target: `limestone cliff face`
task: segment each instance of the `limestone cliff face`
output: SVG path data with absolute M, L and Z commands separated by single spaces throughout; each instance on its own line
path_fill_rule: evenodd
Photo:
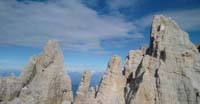
M 199 94 L 200 90 L 200 79 L 199 81 L 200 75 L 200 63 L 200 59 L 199 54 L 196 48 L 190 41 L 187 34 L 179 28 L 177 24 L 172 20 L 163 16 L 159 15 L 154 17 L 152 26 L 151 39 L 150 47 L 148 49 L 147 54 L 145 54 L 139 64 L 134 64 L 131 66 L 139 66 L 136 68 L 132 68 L 132 72 L 131 74 L 135 77 L 130 77 L 126 87 L 126 104 L 200 104 L 199 100 L 200 100 Z M 134 61 L 128 60 L 132 62 Z
M 46 45 L 43 52 L 39 55 L 34 57 L 32 57 L 27 66 L 22 73 L 20 77 L 16 78 L 14 77 L 4 78 L 0 80 L 0 100 L 2 104 L 54 104 L 60 104 L 64 101 L 72 102 L 71 84 L 70 77 L 66 76 L 64 72 L 63 57 L 61 49 L 59 47 L 57 42 L 53 40 L 50 40 Z
M 110 60 L 108 64 L 108 67 L 105 73 L 99 86 L 99 87 L 96 98 L 98 104 L 123 104 L 125 103 L 124 96 L 125 77 L 122 75 L 121 66 L 120 68 L 121 62 L 121 58 L 118 56 L 113 56 Z
M 103 77 L 95 96 L 94 100 L 87 104 L 200 104 L 200 55 L 197 49 L 194 44 L 190 41 L 187 33 L 180 29 L 180 27 L 172 20 L 168 18 L 161 15 L 155 16 L 153 21 L 150 39 L 150 45 L 148 49 L 144 48 L 137 50 L 131 50 L 126 58 L 124 69 L 122 76 L 120 66 L 120 57 L 116 56 L 112 57 L 108 65 L 108 67 Z
M 193 43 L 189 39 L 188 34 L 182 30 L 180 28 L 174 21 L 161 15 L 154 16 L 150 39 L 150 44 L 148 48 L 144 47 L 138 50 L 131 50 L 126 58 L 125 63 L 124 70 L 121 69 L 121 58 L 115 55 L 110 60 L 106 70 L 98 87 L 96 88 L 90 87 L 90 72 L 86 71 L 84 73 L 78 90 L 75 98 L 73 104 L 200 104 L 200 53 Z M 62 53 L 56 41 L 49 41 L 41 54 L 32 58 L 20 77 L 16 77 L 12 76 L 7 78 L 0 78 L 0 104 L 69 104 L 72 102 L 71 83 L 70 78 L 64 74 L 63 65 L 63 58 Z

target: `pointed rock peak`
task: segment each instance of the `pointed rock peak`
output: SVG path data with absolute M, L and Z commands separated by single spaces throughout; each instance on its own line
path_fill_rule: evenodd
M 42 65 L 44 66 L 42 67 L 46 67 L 52 63 L 63 64 L 63 54 L 61 48 L 60 48 L 57 40 L 49 40 L 46 44 L 44 48 L 43 52 L 40 57 L 40 60 L 39 60 L 41 64 Z
M 83 72 L 82 81 L 83 82 L 89 83 L 90 81 L 91 72 L 88 70 L 87 70 Z
M 83 72 L 82 78 L 79 86 L 78 93 L 81 92 L 87 93 L 89 89 L 90 81 L 91 74 L 89 70 L 87 70 Z
M 156 24 L 158 25 L 156 29 L 157 29 L 158 32 L 164 31 L 165 29 L 166 24 L 167 26 L 170 25 L 174 27 L 172 28 L 180 29 L 180 28 L 177 23 L 173 20 L 172 21 L 171 17 L 167 17 L 163 15 L 155 15 L 153 21 L 153 25 L 156 26 Z M 158 22 L 159 24 L 157 24 Z
M 136 76 L 133 75 L 136 75 L 131 73 L 134 73 L 136 71 L 146 52 L 146 48 L 144 48 L 146 47 L 142 48 L 139 50 L 130 50 L 127 57 L 126 58 L 125 64 L 124 68 L 123 73 L 124 74 L 126 78 L 131 78 Z
M 120 56 L 116 55 L 112 56 L 112 57 L 109 62 L 108 65 L 108 69 L 107 70 L 112 72 L 112 71 L 116 70 L 120 70 L 121 58 Z
M 84 101 L 85 103 L 88 96 L 89 96 L 89 92 L 90 78 L 90 71 L 86 70 L 85 72 L 84 70 L 82 77 L 78 90 L 76 94 L 75 100 L 75 104 L 84 104 Z
M 57 40 L 49 40 L 46 44 L 44 48 L 44 51 L 45 55 L 50 56 L 54 55 L 56 52 L 60 52 L 62 50 L 60 48 Z
M 158 58 L 165 57 L 166 53 L 169 52 L 180 54 L 180 53 L 188 51 L 188 50 L 192 51 L 196 53 L 198 51 L 189 39 L 188 34 L 182 30 L 180 28 L 175 21 L 170 18 L 166 17 L 162 15 L 157 15 L 153 17 L 155 18 L 154 19 L 152 25 L 151 35 L 150 42 L 150 46 L 148 50 L 148 53 L 153 56 Z
M 69 77 L 64 72 L 64 68 L 63 57 L 62 52 L 56 40 L 51 40 L 49 41 L 48 41 L 42 53 L 33 57 L 32 57 L 27 66 L 22 72 L 22 73 L 18 78 L 11 80 L 10 79 L 2 82 L 0 77 L 0 104 L 30 104 L 30 102 L 33 104 L 38 104 L 36 103 L 45 104 L 61 104 L 61 102 L 71 102 L 73 98 L 72 99 L 71 81 Z

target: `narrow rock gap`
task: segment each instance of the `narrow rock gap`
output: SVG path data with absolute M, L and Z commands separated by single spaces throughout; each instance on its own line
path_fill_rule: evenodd
M 35 76 L 37 72 L 36 71 L 36 64 L 34 64 L 31 74 L 29 77 L 30 78 L 26 81 L 27 82 L 23 84 L 23 88 L 24 87 L 30 83 Z
M 25 83 L 22 83 L 22 88 L 26 87 L 26 85 L 28 85 L 34 77 L 36 74 L 36 65 L 34 65 L 31 73 L 29 77 Z M 20 89 L 20 90 L 15 92 L 15 96 L 14 96 L 7 101 L 11 101 L 17 97 L 19 97 L 22 89 Z M 0 100 L 0 102 L 1 102 L 1 101 Z
M 136 70 L 135 74 L 135 78 L 132 77 L 133 74 L 132 72 L 132 75 L 130 75 L 127 81 L 129 85 L 130 90 L 128 92 L 128 89 L 124 89 L 125 93 L 126 94 L 128 95 L 124 95 L 125 97 L 125 104 L 130 104 L 132 98 L 133 100 L 134 98 L 136 93 L 140 85 L 140 84 L 143 80 L 143 76 L 145 73 L 146 72 L 142 72 L 140 75 L 140 72 L 142 68 L 142 67 L 143 57 L 139 65 L 138 64 L 138 68 Z
M 200 96 L 199 92 L 196 92 L 196 103 L 198 104 L 199 100 L 198 102 L 198 99 Z
M 158 32 L 162 31 L 161 30 L 161 25 L 159 25 L 157 29 Z
M 150 45 L 146 52 L 146 54 L 151 56 L 153 53 L 153 42 L 155 41 L 154 37 L 150 37 Z
M 157 103 L 158 102 L 158 104 L 161 104 L 161 100 L 160 97 L 161 97 L 161 92 L 160 92 L 160 84 L 162 83 L 160 82 L 159 70 L 161 65 L 161 60 L 159 60 L 159 65 L 158 68 L 155 71 L 154 77 L 155 77 L 156 91 L 157 92 L 157 98 L 155 98 L 155 103 Z M 158 98 L 158 99 L 157 98 Z
M 162 59 L 165 63 L 166 59 L 166 52 L 167 51 L 164 50 L 160 51 L 160 59 Z

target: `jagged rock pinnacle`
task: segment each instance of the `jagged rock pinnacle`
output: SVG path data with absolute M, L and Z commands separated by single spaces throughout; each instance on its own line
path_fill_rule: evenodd
M 97 93 L 97 102 L 105 104 L 125 104 L 123 95 L 124 91 L 124 89 L 123 91 L 125 84 L 125 78 L 122 74 L 121 68 L 120 66 L 121 62 L 121 58 L 120 57 L 115 55 L 110 60 L 108 64 L 108 67 L 104 75 L 100 84 L 99 89 Z
M 75 100 L 75 104 L 84 104 L 84 101 L 86 104 L 89 95 L 89 91 L 90 79 L 90 71 L 84 71 L 82 77 L 78 90 L 76 96 Z
M 132 70 L 134 77 L 129 79 L 126 86 L 125 99 L 126 104 L 199 104 L 199 96 L 200 86 L 200 81 L 198 80 L 200 77 L 200 73 L 197 73 L 197 71 L 200 71 L 200 57 L 198 53 L 196 48 L 189 39 L 187 33 L 180 29 L 180 27 L 174 21 L 169 18 L 165 17 L 161 15 L 154 16 L 152 27 L 150 47 L 148 49 L 148 54 L 144 55 L 139 64 L 137 68 L 133 66 Z M 127 60 L 132 62 L 134 66 L 134 60 Z
M 60 104 L 63 102 L 72 102 L 71 82 L 69 77 L 65 75 L 64 71 L 63 58 L 62 52 L 58 44 L 55 40 L 50 40 L 46 45 L 43 52 L 39 55 L 31 58 L 27 66 L 23 71 L 20 77 L 11 80 L 10 82 L 10 78 L 4 79 L 7 81 L 0 81 L 1 90 L 0 95 L 1 95 L 0 100 L 3 104 L 56 104 Z M 12 87 L 15 86 L 17 87 Z
M 198 52 L 196 48 L 189 39 L 188 34 L 182 30 L 180 28 L 175 21 L 171 20 L 171 19 L 166 17 L 162 15 L 155 15 L 154 18 L 152 26 L 150 42 L 149 53 L 155 57 L 159 57 L 157 58 L 164 57 L 166 52 L 166 55 L 168 51 L 173 53 L 169 53 L 171 54 L 175 53 L 181 53 L 187 51 L 193 52 L 196 53 Z
M 187 33 L 182 30 L 174 21 L 169 18 L 162 15 L 156 15 L 153 21 L 150 39 L 150 45 L 147 50 L 143 48 L 139 50 L 131 50 L 126 58 L 126 60 L 123 73 L 121 69 L 121 58 L 115 55 L 110 60 L 100 83 L 96 90 L 92 87 L 90 87 L 90 72 L 86 71 L 83 74 L 74 104 L 200 104 L 200 54 L 194 44 L 190 41 Z M 27 66 L 20 77 L 16 77 L 12 76 L 7 78 L 0 78 L 0 104 L 68 104 L 72 103 L 71 82 L 69 77 L 64 74 L 63 55 L 58 43 L 54 40 L 49 40 L 46 45 L 43 52 L 39 55 L 31 58 Z

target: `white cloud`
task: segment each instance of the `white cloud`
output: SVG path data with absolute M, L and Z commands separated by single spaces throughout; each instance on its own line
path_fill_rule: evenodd
M 135 21 L 134 20 L 134 25 L 138 27 L 137 31 L 138 30 L 140 30 L 150 26 L 154 15 L 158 14 L 162 14 L 166 16 L 170 17 L 177 22 L 180 26 L 182 28 L 188 31 L 194 31 L 199 30 L 200 26 L 200 8 L 195 8 L 197 9 L 180 10 L 170 11 L 162 11 L 154 13 L 151 14 L 143 17 Z
M 187 30 L 191 31 L 195 30 L 199 30 L 200 26 L 200 8 L 196 8 L 198 9 L 184 10 L 175 11 L 169 12 L 171 11 L 164 13 L 164 14 L 168 16 L 170 16 L 179 23 L 181 27 Z
M 25 46 L 38 47 L 42 47 L 47 40 L 52 39 L 58 39 L 63 47 L 64 49 L 85 51 L 94 50 L 101 51 L 104 49 L 101 45 L 101 40 L 107 40 L 115 38 L 120 38 L 127 37 L 129 32 L 134 28 L 134 25 L 130 23 L 125 21 L 121 18 L 114 17 L 110 16 L 99 16 L 96 11 L 88 8 L 77 0 L 59 0 L 55 2 L 50 1 L 46 2 L 25 2 L 27 3 L 18 2 L 15 0 L 0 0 L 0 26 L 1 24 L 0 31 L 0 44 L 11 44 Z
M 65 65 L 65 71 L 68 72 L 81 72 L 81 73 L 86 70 L 89 70 L 93 72 L 95 71 L 96 72 L 104 72 L 102 71 L 106 70 L 106 66 L 98 65 L 87 65 L 83 64 L 85 65 L 81 64 L 76 64 L 78 65 Z
M 107 4 L 111 7 L 110 8 L 115 10 L 118 9 L 122 8 L 133 7 L 137 5 L 138 5 L 138 3 L 142 1 L 139 0 L 106 0 Z

